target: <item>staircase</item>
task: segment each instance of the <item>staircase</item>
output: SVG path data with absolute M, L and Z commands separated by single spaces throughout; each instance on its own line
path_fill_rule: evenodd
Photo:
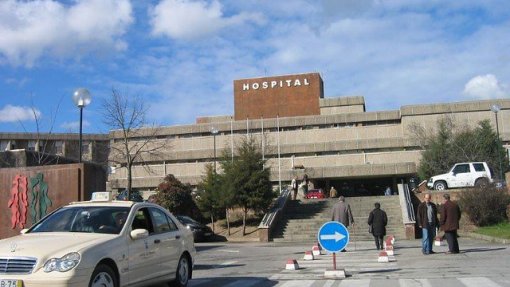
M 284 215 L 278 226 L 273 233 L 273 240 L 276 242 L 316 242 L 318 230 L 326 222 L 331 220 L 331 215 L 332 207 L 339 199 L 307 199 L 288 202 Z M 402 218 L 402 213 L 398 196 L 368 196 L 366 197 L 347 197 L 346 201 L 351 207 L 355 223 L 355 226 L 349 226 L 350 237 L 350 241 L 373 241 L 373 236 L 368 231 L 368 226 L 367 222 L 370 211 L 373 210 L 375 202 L 379 202 L 382 208 L 388 215 L 387 235 L 394 235 L 397 239 L 401 239 L 405 238 L 405 230 Z

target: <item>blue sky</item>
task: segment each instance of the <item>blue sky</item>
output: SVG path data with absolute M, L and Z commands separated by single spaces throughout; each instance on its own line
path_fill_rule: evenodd
M 506 0 L 453 1 L 435 0 L 297 0 L 275 1 L 236 0 L 216 1 L 163 0 L 159 1 L 111 0 L 24 1 L 0 0 L 0 132 L 34 132 L 38 125 L 41 132 L 78 132 L 79 112 L 70 98 L 77 87 L 89 88 L 93 98 L 92 103 L 84 109 L 84 133 L 103 133 L 109 129 L 101 119 L 101 103 L 115 89 L 128 97 L 141 96 L 149 106 L 148 121 L 160 125 L 193 124 L 198 116 L 233 114 L 233 81 L 237 79 L 314 72 L 319 72 L 324 80 L 325 97 L 364 95 L 368 111 L 395 110 L 405 105 L 463 101 L 481 99 L 510 98 L 510 3 Z M 34 113 L 40 121 L 35 125 Z

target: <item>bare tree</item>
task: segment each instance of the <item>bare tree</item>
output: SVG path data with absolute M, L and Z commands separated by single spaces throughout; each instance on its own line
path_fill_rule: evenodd
M 55 122 L 63 97 L 60 98 L 55 109 L 55 111 L 50 114 L 50 120 L 48 132 L 42 132 L 43 126 L 41 116 L 39 111 L 35 107 L 34 101 L 31 95 L 31 105 L 30 109 L 34 119 L 36 131 L 35 132 L 35 145 L 34 152 L 30 152 L 27 156 L 32 156 L 36 164 L 40 166 L 45 165 L 58 164 L 60 157 L 53 154 L 53 147 L 50 140 L 52 135 Z M 18 121 L 25 133 L 29 133 L 22 121 Z
M 159 159 L 162 153 L 167 146 L 167 138 L 159 139 L 157 137 L 161 129 L 154 124 L 147 124 L 146 117 L 148 110 L 144 101 L 139 97 L 127 97 L 121 94 L 117 90 L 113 89 L 110 97 L 103 101 L 102 106 L 103 122 L 111 129 L 110 134 L 110 162 L 126 167 L 127 171 L 127 197 L 129 200 L 132 189 L 132 167 L 136 163 L 146 166 L 147 162 L 152 160 Z

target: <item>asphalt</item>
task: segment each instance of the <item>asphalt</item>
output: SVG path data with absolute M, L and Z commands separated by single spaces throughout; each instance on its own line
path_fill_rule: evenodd
M 347 278 L 339 280 L 330 280 L 324 277 L 324 272 L 333 268 L 332 254 L 323 253 L 311 261 L 303 260 L 305 251 L 312 249 L 309 243 L 256 243 L 252 242 L 240 243 L 206 243 L 197 245 L 198 252 L 193 279 L 189 286 L 314 286 L 482 286 L 495 287 L 510 286 L 510 245 L 492 242 L 461 236 L 459 240 L 461 254 L 446 255 L 447 246 L 434 246 L 435 254 L 427 255 L 421 254 L 421 240 L 396 240 L 394 261 L 386 263 L 378 263 L 379 253 L 370 241 L 350 242 L 347 248 L 348 252 L 337 253 L 337 268 L 346 270 Z M 299 270 L 285 270 L 287 259 L 296 259 L 299 265 Z

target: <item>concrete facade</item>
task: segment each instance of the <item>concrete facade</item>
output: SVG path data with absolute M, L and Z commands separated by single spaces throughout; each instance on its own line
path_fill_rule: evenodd
M 39 158 L 28 158 L 26 166 L 43 165 L 67 162 L 78 162 L 79 152 L 79 134 L 65 133 L 0 133 L 0 152 L 6 152 L 18 150 L 25 150 L 29 152 L 34 152 Z M 82 134 L 82 160 L 102 164 L 106 166 L 108 161 L 109 147 L 109 142 L 108 135 L 104 134 Z M 0 158 L 0 167 L 18 167 L 10 163 Z M 59 162 L 58 157 L 62 158 Z
M 133 167 L 133 187 L 143 190 L 154 190 L 166 174 L 173 174 L 181 181 L 195 185 L 199 183 L 205 172 L 205 165 L 213 162 L 215 148 L 218 156 L 223 149 L 232 150 L 242 137 L 250 136 L 255 138 L 261 143 L 264 155 L 271 169 L 271 179 L 275 185 L 286 184 L 296 175 L 300 180 L 304 174 L 308 175 L 316 186 L 327 189 L 332 185 L 339 191 L 347 181 L 350 190 L 364 189 L 363 184 L 372 180 L 369 189 L 374 190 L 373 194 L 378 194 L 386 185 L 396 189 L 396 184 L 408 178 L 416 173 L 421 151 L 420 145 L 413 134 L 413 126 L 418 124 L 427 130 L 434 130 L 440 117 L 451 117 L 455 122 L 473 127 L 481 120 L 489 120 L 495 128 L 495 115 L 490 108 L 492 104 L 497 104 L 502 108 L 498 115 L 500 137 L 507 148 L 510 140 L 510 100 L 505 99 L 423 105 L 403 106 L 398 110 L 366 112 L 364 98 L 360 96 L 325 98 L 316 93 L 302 97 L 316 97 L 319 114 L 311 115 L 304 114 L 282 117 L 261 117 L 260 113 L 252 119 L 243 116 L 238 120 L 238 102 L 236 101 L 235 117 L 230 115 L 197 118 L 197 124 L 163 127 L 159 129 L 158 137 L 167 141 L 166 148 L 156 157 L 143 159 L 148 165 L 142 166 L 141 162 Z M 111 188 L 120 189 L 126 186 L 126 169 L 122 164 L 113 167 L 109 179 Z M 234 86 L 246 83 L 259 83 L 259 89 L 264 81 L 270 81 L 278 77 L 234 81 Z M 115 139 L 121 138 L 119 133 L 110 132 L 110 144 L 115 144 Z M 272 108 L 267 102 L 260 102 L 260 107 Z M 215 138 L 210 132 L 213 128 L 219 130 Z M 248 103 L 243 108 L 256 104 Z M 266 97 L 269 102 L 274 98 Z M 271 88 L 264 91 L 269 94 Z M 282 76 L 289 79 L 293 76 Z

